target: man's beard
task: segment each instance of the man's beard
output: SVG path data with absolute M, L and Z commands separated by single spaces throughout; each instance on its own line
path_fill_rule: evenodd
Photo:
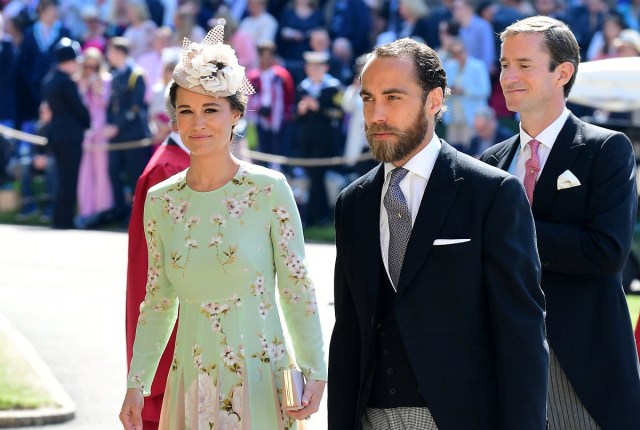
M 429 124 L 425 114 L 424 105 L 418 114 L 416 119 L 412 125 L 406 130 L 402 130 L 382 124 L 374 124 L 367 126 L 365 123 L 366 138 L 372 154 L 375 159 L 381 162 L 392 162 L 404 159 L 414 151 L 423 141 L 427 133 Z M 386 133 L 393 133 L 397 138 L 397 142 L 376 140 L 374 134 L 379 132 Z

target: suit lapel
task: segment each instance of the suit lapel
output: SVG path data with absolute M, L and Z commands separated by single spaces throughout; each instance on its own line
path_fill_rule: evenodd
M 532 210 L 535 216 L 546 215 L 551 209 L 557 194 L 557 178 L 566 170 L 571 168 L 584 147 L 582 132 L 578 118 L 571 114 L 560 132 L 555 142 L 534 189 L 533 205 Z
M 360 190 L 357 201 L 356 213 L 357 224 L 354 239 L 358 244 L 359 265 L 367 281 L 368 291 L 371 297 L 374 308 L 377 301 L 381 270 L 383 265 L 381 253 L 380 236 L 380 210 L 381 194 L 384 181 L 384 166 L 381 164 L 368 174 L 368 178 L 359 186 Z
M 411 282 L 423 265 L 442 226 L 463 182 L 463 178 L 457 176 L 456 170 L 458 153 L 443 140 L 442 147 L 424 193 L 407 248 L 398 287 L 399 296 Z
M 490 155 L 486 161 L 487 163 L 507 172 L 520 145 L 520 141 L 519 134 L 516 134 L 501 144 L 500 148 L 497 150 L 495 154 Z

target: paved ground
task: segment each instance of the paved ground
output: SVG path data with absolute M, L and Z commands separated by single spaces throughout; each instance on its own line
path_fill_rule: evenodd
M 123 233 L 88 231 L 62 231 L 43 228 L 0 225 L 0 311 L 33 345 L 77 405 L 76 419 L 66 423 L 31 429 L 110 430 L 121 428 L 117 417 L 125 390 L 126 364 L 124 337 L 124 304 L 127 236 Z M 330 245 L 309 244 L 307 251 L 310 268 L 316 285 L 324 334 L 327 344 L 333 324 L 332 283 L 335 248 Z M 326 412 L 321 410 L 311 421 L 311 430 L 326 430 Z

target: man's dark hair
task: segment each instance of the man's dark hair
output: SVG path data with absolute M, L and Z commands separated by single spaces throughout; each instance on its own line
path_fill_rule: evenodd
M 574 65 L 574 72 L 570 79 L 564 86 L 564 98 L 568 97 L 571 89 L 574 84 L 576 77 L 580 60 L 580 49 L 577 41 L 574 35 L 566 24 L 558 20 L 545 16 L 534 16 L 516 22 L 506 28 L 500 35 L 500 39 L 503 43 L 506 38 L 519 34 L 543 34 L 542 46 L 549 52 L 550 58 L 549 71 L 554 71 L 558 65 L 568 62 Z
M 436 115 L 436 120 L 439 120 L 446 109 L 445 101 L 450 92 L 447 83 L 446 75 L 441 62 L 436 52 L 429 46 L 409 38 L 403 38 L 375 48 L 368 58 L 368 62 L 377 57 L 385 57 L 389 58 L 398 57 L 412 58 L 414 64 L 419 86 L 423 89 L 422 97 L 424 102 L 431 91 L 436 88 L 441 88 L 444 96 L 442 108 Z

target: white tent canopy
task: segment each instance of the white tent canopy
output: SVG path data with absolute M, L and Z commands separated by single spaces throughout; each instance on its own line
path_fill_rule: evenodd
M 617 58 L 586 62 L 579 65 L 575 83 L 568 98 L 570 102 L 612 112 L 626 112 L 640 109 L 640 57 L 630 57 L 628 58 Z

